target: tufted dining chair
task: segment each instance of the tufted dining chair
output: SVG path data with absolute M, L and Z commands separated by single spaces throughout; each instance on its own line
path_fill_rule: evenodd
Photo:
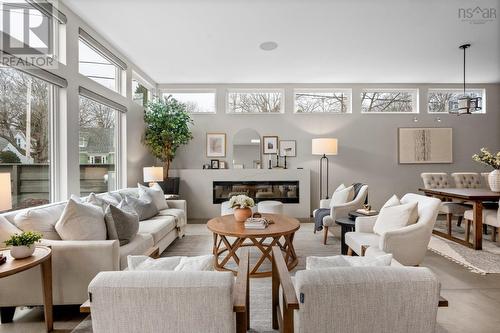
M 456 187 L 459 188 L 481 188 L 482 186 L 482 179 L 481 181 L 482 176 L 478 173 L 466 172 L 462 172 L 458 173 L 452 173 L 451 175 L 453 178 L 455 182 Z
M 462 221 L 464 212 L 470 208 L 470 206 L 461 203 L 453 202 L 442 202 L 439 210 L 439 214 L 446 215 L 447 220 L 448 234 L 451 235 L 451 229 L 453 216 L 457 216 L 458 219 L 457 226 L 460 226 Z M 447 173 L 421 173 L 421 177 L 423 181 L 425 189 L 435 189 L 450 188 L 451 186 L 449 177 Z

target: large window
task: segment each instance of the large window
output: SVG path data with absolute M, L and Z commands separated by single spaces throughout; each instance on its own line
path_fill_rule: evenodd
M 450 104 L 454 103 L 458 103 L 458 99 L 463 95 L 463 89 L 429 89 L 428 94 L 428 101 L 427 99 L 429 113 L 448 113 L 450 110 Z M 485 96 L 485 91 L 482 89 L 467 89 L 466 94 L 470 97 L 482 97 L 484 101 Z M 486 113 L 485 104 L 483 100 L 483 105 L 482 110 L 474 113 Z
M 273 89 L 269 90 L 265 89 L 257 89 L 247 90 L 235 89 L 233 90 L 228 90 L 227 95 L 227 113 L 246 114 L 271 114 L 282 113 L 284 112 L 283 91 L 278 89 Z
M 294 89 L 295 113 L 351 113 L 351 91 L 346 89 Z
M 361 109 L 362 113 L 418 113 L 418 89 L 364 89 L 361 94 Z
M 51 123 L 54 95 L 57 89 L 51 84 L 11 68 L 0 67 L 0 173 L 10 173 L 12 185 L 12 197 L 13 209 L 17 209 L 45 204 L 51 201 L 51 188 L 50 183 L 51 167 Z
M 215 90 L 170 90 L 168 91 L 164 91 L 163 95 L 165 98 L 170 95 L 175 99 L 182 103 L 184 103 L 187 107 L 188 112 L 198 114 L 205 114 L 216 113 L 216 94 Z
M 81 195 L 87 195 L 91 192 L 98 193 L 114 190 L 117 188 L 117 146 L 119 129 L 118 128 L 118 111 L 88 98 L 80 96 L 80 116 L 79 145 L 80 175 L 80 191 Z
M 79 70 L 80 74 L 84 75 L 91 79 L 108 88 L 119 93 L 123 92 L 123 87 L 122 82 L 125 82 L 124 78 L 124 74 L 127 67 L 126 63 L 119 58 L 96 40 L 84 30 L 80 28 L 79 31 Z

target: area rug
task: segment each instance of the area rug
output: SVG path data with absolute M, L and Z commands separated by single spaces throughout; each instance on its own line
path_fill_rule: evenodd
M 250 280 L 250 324 L 252 333 L 264 333 L 277 332 L 272 327 L 271 278 L 254 278 Z M 295 271 L 305 269 L 305 258 L 310 255 L 325 256 L 340 254 L 340 241 L 338 236 L 340 231 L 337 227 L 333 229 L 334 233 L 337 237 L 329 236 L 327 246 L 322 243 L 323 233 L 313 233 L 313 223 L 306 224 L 301 224 L 301 229 L 296 233 L 294 242 L 299 261 L 297 266 L 292 272 L 292 276 Z M 204 225 L 188 225 L 187 235 L 183 238 L 175 241 L 162 253 L 162 257 L 183 255 L 184 256 L 191 256 L 207 254 L 212 252 L 212 246 L 213 238 Z M 71 332 L 76 333 L 92 333 L 92 325 L 90 315 Z M 251 251 L 251 262 L 258 259 L 259 253 Z M 262 265 L 261 269 L 268 269 L 268 266 Z
M 429 244 L 429 250 L 467 268 L 472 272 L 482 274 L 500 273 L 500 243 L 494 243 L 490 241 L 491 237 L 491 230 L 489 235 L 483 235 L 483 249 L 478 251 L 435 235 L 433 235 Z M 454 221 L 452 228 L 452 233 L 455 237 L 464 238 L 465 230 L 462 226 L 465 226 L 464 222 L 459 228 Z M 446 228 L 446 221 L 439 220 L 436 224 L 436 229 L 445 232 Z

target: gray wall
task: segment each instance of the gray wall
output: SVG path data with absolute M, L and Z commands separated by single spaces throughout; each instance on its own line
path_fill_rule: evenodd
M 185 86 L 161 84 L 158 88 L 201 87 L 218 88 L 217 114 L 207 115 L 193 115 L 195 125 L 193 129 L 194 138 L 190 144 L 182 148 L 174 162 L 174 168 L 200 168 L 209 161 L 205 152 L 205 132 L 227 132 L 227 157 L 221 160 L 232 162 L 231 140 L 234 134 L 242 128 L 254 128 L 262 135 L 277 135 L 281 139 L 297 140 L 297 157 L 289 159 L 289 166 L 293 168 L 300 167 L 311 169 L 311 208 L 318 207 L 318 164 L 319 156 L 311 156 L 311 139 L 317 137 L 336 137 L 339 141 L 339 155 L 330 157 L 330 192 L 340 183 L 364 182 L 369 184 L 370 203 L 378 208 L 389 196 L 395 193 L 400 195 L 412 191 L 417 191 L 421 184 L 419 174 L 424 171 L 433 172 L 475 171 L 482 172 L 489 170 L 472 161 L 470 156 L 484 146 L 496 151 L 500 150 L 500 84 L 469 85 L 472 87 L 486 87 L 486 101 L 487 113 L 483 115 L 464 115 L 459 117 L 446 114 L 438 115 L 427 113 L 427 88 L 432 87 L 442 87 L 459 88 L 459 85 L 399 84 L 357 84 L 329 85 L 321 84 L 231 85 L 193 85 Z M 453 127 L 454 164 L 399 165 L 397 153 L 397 127 Z M 273 115 L 233 115 L 225 113 L 225 90 L 229 87 L 285 87 L 285 114 Z M 317 114 L 293 114 L 293 87 L 314 87 L 335 87 L 352 88 L 353 92 L 352 114 L 339 115 Z M 403 115 L 361 114 L 359 96 L 362 87 L 385 87 L 418 88 L 420 92 L 419 114 Z M 439 115 L 441 122 L 435 120 Z M 413 121 L 416 116 L 419 122 Z

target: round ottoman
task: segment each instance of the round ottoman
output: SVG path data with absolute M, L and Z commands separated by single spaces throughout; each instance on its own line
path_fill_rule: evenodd
M 264 200 L 266 201 L 259 201 L 257 211 L 260 213 L 281 214 L 283 214 L 283 203 L 278 201 L 268 200 Z

